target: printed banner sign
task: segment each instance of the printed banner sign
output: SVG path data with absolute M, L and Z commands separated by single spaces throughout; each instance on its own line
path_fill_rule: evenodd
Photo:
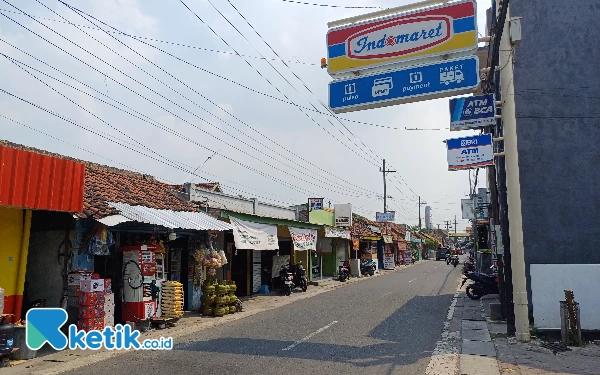
M 353 251 L 359 251 L 360 247 L 360 239 L 358 238 L 353 238 L 352 241 L 353 247 Z
M 329 74 L 333 76 L 346 72 L 357 71 L 389 65 L 404 65 L 422 59 L 440 59 L 444 56 L 469 53 L 476 51 L 478 40 L 476 18 L 476 1 L 466 0 L 389 16 L 329 29 L 327 35 L 328 57 L 327 66 Z
M 395 212 L 393 211 L 389 211 L 384 213 L 380 212 L 376 212 L 376 222 L 394 222 L 395 220 Z
M 312 250 L 316 251 L 317 230 L 313 229 L 309 229 L 288 227 L 294 244 L 294 249 L 299 251 L 306 250 Z
M 457 170 L 483 167 L 494 164 L 494 154 L 491 134 L 484 134 L 475 136 L 462 138 L 451 139 L 447 140 L 447 157 L 449 170 Z
M 481 127 L 491 126 L 496 124 L 495 113 L 495 102 L 494 95 L 483 95 L 477 96 L 450 99 L 450 113 L 451 117 L 450 130 L 455 131 L 471 129 L 477 129 Z
M 255 250 L 279 250 L 277 231 L 277 227 L 273 225 L 250 222 L 230 217 L 230 221 L 234 228 L 233 230 L 235 246 L 237 249 L 244 250 L 248 249 Z
M 393 253 L 385 253 L 384 256 L 383 261 L 383 265 L 385 270 L 394 270 L 395 268 L 395 258 Z
M 349 236 L 351 235 L 349 230 L 341 229 L 330 227 L 325 227 L 325 237 L 330 238 L 341 238 L 350 240 L 348 239 L 352 238 Z
M 310 211 L 319 210 L 323 210 L 323 206 L 324 198 L 309 198 L 308 202 L 309 210 Z

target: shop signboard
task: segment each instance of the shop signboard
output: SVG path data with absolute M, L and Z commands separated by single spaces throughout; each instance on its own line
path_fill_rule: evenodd
M 478 57 L 468 56 L 424 65 L 401 68 L 393 71 L 338 80 L 329 83 L 329 106 L 334 113 L 341 113 L 376 108 L 472 93 L 479 85 L 480 81 Z
M 477 197 L 476 198 L 476 220 L 488 220 L 488 204 L 489 206 L 488 192 L 487 188 L 479 188 Z
M 308 201 L 309 211 L 322 210 L 323 210 L 323 208 L 324 198 L 309 198 Z
M 496 124 L 495 111 L 495 100 L 493 94 L 450 99 L 450 116 L 451 114 L 450 130 L 455 131 L 473 129 L 477 129 L 481 127 L 491 126 Z
M 469 137 L 450 139 L 446 140 L 447 148 L 447 152 L 448 168 L 450 171 L 484 167 L 494 164 L 494 154 L 491 134 L 484 134 Z
M 471 199 L 461 199 L 461 201 L 462 219 L 466 219 L 470 220 L 474 219 L 473 202 Z
M 316 251 L 317 230 L 313 229 L 297 228 L 292 227 L 288 227 L 291 235 L 295 250 L 301 251 L 306 250 L 311 250 Z
M 376 222 L 394 222 L 395 220 L 395 211 L 388 211 L 383 213 L 381 212 L 376 212 Z
M 330 227 L 325 226 L 325 237 L 328 238 L 337 238 L 350 239 L 350 235 L 351 235 L 349 230 Z
M 395 263 L 394 254 L 392 253 L 385 253 L 384 256 L 383 261 L 383 265 L 385 270 L 394 270 L 395 268 Z
M 405 241 L 407 242 L 411 242 L 411 233 L 410 231 L 406 231 L 405 234 Z
M 335 227 L 352 227 L 352 204 L 334 204 L 334 209 Z
M 384 243 L 389 244 L 393 243 L 393 239 L 392 235 L 382 235 L 384 242 Z
M 237 249 L 244 250 L 279 250 L 277 231 L 277 226 L 273 225 L 250 222 L 230 217 L 230 221 L 233 226 L 233 230 L 235 246 Z
M 425 8 L 381 18 L 377 18 L 329 29 L 327 36 L 328 59 L 327 63 L 328 73 L 334 77 L 340 74 L 376 68 L 390 68 L 414 63 L 420 60 L 440 60 L 446 57 L 476 53 L 478 40 L 477 31 L 476 0 L 464 0 L 458 2 Z

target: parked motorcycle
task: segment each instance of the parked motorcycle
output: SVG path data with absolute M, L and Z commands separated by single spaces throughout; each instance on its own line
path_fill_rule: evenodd
M 465 275 L 462 282 L 461 287 L 470 279 L 474 282 L 466 287 L 466 292 L 467 296 L 473 300 L 479 300 L 484 296 L 490 294 L 499 294 L 498 279 L 497 275 L 493 274 L 490 275 L 482 273 L 474 272 L 470 272 Z
M 371 259 L 362 259 L 361 262 L 360 266 L 360 270 L 362 275 L 366 275 L 373 276 L 376 270 L 376 266 L 373 260 Z
M 294 287 L 293 276 L 293 275 L 288 265 L 282 267 L 280 271 L 280 275 L 282 282 L 281 286 L 282 290 L 283 293 L 287 296 L 291 295 L 291 293 Z
M 346 264 L 343 265 L 338 267 L 338 279 L 340 282 L 344 282 L 348 279 L 350 278 L 350 271 L 349 266 L 348 268 Z
M 463 265 L 462 273 L 466 275 L 467 274 L 470 272 L 474 272 L 475 270 L 475 263 L 473 258 L 472 257 L 468 257 L 470 258 L 464 262 Z
M 306 276 L 306 272 L 302 264 L 300 263 L 296 265 L 296 267 L 294 281 L 295 286 L 299 286 L 302 290 L 304 292 L 308 291 L 307 290 L 308 284 Z

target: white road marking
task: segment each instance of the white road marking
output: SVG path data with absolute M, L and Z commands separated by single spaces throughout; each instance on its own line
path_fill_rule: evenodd
M 415 278 L 411 280 L 410 279 L 409 283 L 416 280 L 418 278 Z
M 425 372 L 426 375 L 442 375 L 459 373 L 459 358 L 458 341 L 460 338 L 460 332 L 456 331 L 449 331 L 450 324 L 453 319 L 460 291 L 460 287 L 458 287 L 448 311 L 441 338 L 437 343 Z
M 304 338 L 294 343 L 287 347 L 282 349 L 284 351 L 290 350 L 292 349 L 303 342 L 308 340 L 314 336 L 324 331 L 332 326 L 337 323 L 339 322 L 337 321 L 333 321 L 333 322 L 325 326 L 310 334 Z

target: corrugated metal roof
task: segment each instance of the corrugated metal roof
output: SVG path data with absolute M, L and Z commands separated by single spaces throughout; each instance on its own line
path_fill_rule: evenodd
M 63 159 L 39 154 L 0 145 L 0 205 L 52 211 L 77 212 L 83 211 L 83 201 L 85 164 Z
M 107 202 L 107 204 L 119 211 L 121 216 L 133 221 L 162 226 L 173 229 L 202 230 L 213 230 L 224 231 L 234 229 L 231 225 L 201 212 L 177 211 L 158 209 L 138 205 L 134 206 L 125 203 Z

